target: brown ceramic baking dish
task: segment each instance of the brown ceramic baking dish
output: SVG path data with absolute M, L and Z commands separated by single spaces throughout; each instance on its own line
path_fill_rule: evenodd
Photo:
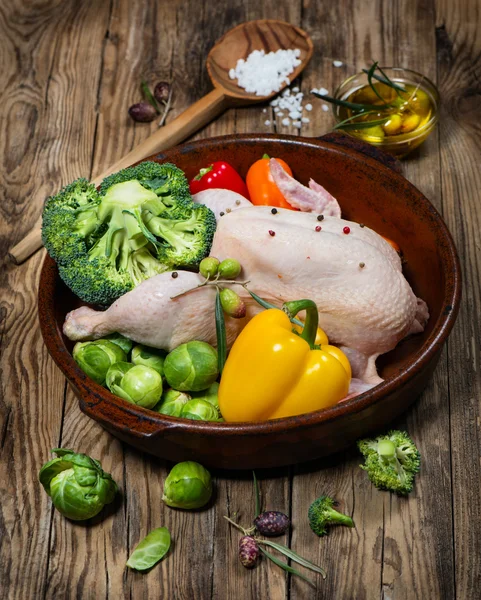
M 330 137 L 319 140 L 296 137 L 251 134 L 227 136 L 188 143 L 156 156 L 153 160 L 173 162 L 185 171 L 189 179 L 201 168 L 218 159 L 229 161 L 244 176 L 252 163 L 264 154 L 285 159 L 300 182 L 307 183 L 310 177 L 323 184 L 340 202 L 344 218 L 363 223 L 400 244 L 405 259 L 404 272 L 416 294 L 427 302 L 431 315 L 425 332 L 403 341 L 391 352 L 378 359 L 379 371 L 385 382 L 357 397 L 327 410 L 269 422 L 228 424 L 193 421 L 168 417 L 135 406 L 115 396 L 88 378 L 71 358 L 72 343 L 62 335 L 62 326 L 66 313 L 81 304 L 60 280 L 55 264 L 47 255 L 42 270 L 39 289 L 39 314 L 42 333 L 48 350 L 78 396 L 82 411 L 99 422 L 112 434 L 141 450 L 172 461 L 195 460 L 207 466 L 235 469 L 270 467 L 301 462 L 343 449 L 360 437 L 385 426 L 404 411 L 422 392 L 434 370 L 444 343 L 456 320 L 461 294 L 460 268 L 453 241 L 440 215 L 425 197 L 395 170 L 397 165 L 370 150 L 366 156 L 362 145 L 352 148 L 351 142 Z

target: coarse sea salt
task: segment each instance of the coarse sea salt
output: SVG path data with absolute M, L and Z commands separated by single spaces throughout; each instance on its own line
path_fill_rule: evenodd
M 253 93 L 258 96 L 267 96 L 280 90 L 283 84 L 290 84 L 289 76 L 297 66 L 301 64 L 299 57 L 301 53 L 300 49 L 280 50 L 266 54 L 264 50 L 255 50 L 248 55 L 247 59 L 239 59 L 235 68 L 231 68 L 229 72 L 230 79 L 237 79 L 237 84 L 249 93 Z

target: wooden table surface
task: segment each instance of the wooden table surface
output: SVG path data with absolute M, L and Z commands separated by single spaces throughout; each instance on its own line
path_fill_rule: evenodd
M 481 8 L 478 0 L 337 0 L 141 0 L 13 0 L 0 3 L 1 227 L 0 313 L 1 373 L 0 426 L 0 598 L 65 598 L 274 599 L 469 599 L 481 597 L 481 401 L 480 356 L 481 100 Z M 443 215 L 455 239 L 463 266 L 464 294 L 459 317 L 428 389 L 398 425 L 405 426 L 420 447 L 424 462 L 413 493 L 406 499 L 375 490 L 359 466 L 360 458 L 355 449 L 313 464 L 258 473 L 268 506 L 290 514 L 295 527 L 285 543 L 328 570 L 327 580 L 317 580 L 315 589 L 264 561 L 254 571 L 246 571 L 237 561 L 238 534 L 222 517 L 235 511 L 249 519 L 253 509 L 251 473 L 215 473 L 216 502 L 209 510 L 196 513 L 172 511 L 159 500 L 169 465 L 125 446 L 80 412 L 75 397 L 45 349 L 38 326 L 36 300 L 43 250 L 19 267 L 6 259 L 7 249 L 22 238 L 38 218 L 45 197 L 78 176 L 96 176 L 156 129 L 156 124 L 134 124 L 127 115 L 129 105 L 139 100 L 140 79 L 174 81 L 174 106 L 170 119 L 212 88 L 203 63 L 210 47 L 226 30 L 246 20 L 266 17 L 287 20 L 308 30 L 315 44 L 314 58 L 298 83 L 304 92 L 323 86 L 331 91 L 344 78 L 375 60 L 419 70 L 438 84 L 443 101 L 440 124 L 425 146 L 403 163 L 404 175 L 420 189 Z M 55 511 L 37 479 L 40 466 L 51 457 L 50 448 L 69 447 L 99 458 L 121 487 L 121 499 L 109 514 L 86 525 L 69 522 Z M 128 553 L 148 531 L 165 524 L 176 540 L 168 557 L 146 575 L 125 569 Z M 320 541 L 307 529 L 307 507 L 321 493 L 331 494 L 354 519 L 357 529 L 339 528 Z M 196 137 L 275 130 L 263 124 L 272 115 L 258 107 L 230 110 Z M 302 126 L 301 135 L 317 136 L 330 130 L 332 118 L 315 99 L 310 123 Z M 279 124 L 279 133 L 300 134 Z M 345 62 L 342 68 L 333 68 L 333 58 Z

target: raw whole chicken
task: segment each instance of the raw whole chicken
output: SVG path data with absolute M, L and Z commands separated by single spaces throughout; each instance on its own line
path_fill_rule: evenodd
M 243 267 L 241 278 L 249 281 L 248 287 L 263 298 L 279 306 L 285 301 L 310 297 L 319 308 L 319 324 L 326 332 L 331 342 L 340 346 L 349 357 L 354 375 L 351 396 L 382 382 L 376 371 L 375 361 L 378 356 L 394 348 L 399 341 L 409 334 L 422 331 L 429 316 L 425 302 L 416 297 L 403 275 L 399 256 L 383 238 L 367 227 L 332 216 L 325 216 L 320 222 L 316 217 L 326 207 L 326 214 L 341 214 L 337 202 L 328 194 L 308 195 L 312 213 L 278 209 L 274 215 L 270 207 L 251 206 L 247 201 L 238 204 L 228 190 L 210 190 L 202 193 L 201 203 L 211 206 L 219 217 L 211 254 L 219 259 L 235 257 Z M 120 298 L 105 313 L 84 307 L 67 314 L 63 332 L 72 340 L 97 339 L 113 332 L 119 332 L 137 342 L 169 350 L 184 342 L 196 339 L 215 345 L 214 288 L 205 286 L 174 298 L 178 294 L 199 285 L 204 279 L 196 273 L 179 271 L 177 277 L 164 273 L 151 278 Z M 242 319 L 225 319 L 229 346 L 249 319 L 261 309 L 241 286 L 233 284 L 233 288 L 247 304 L 247 316 Z M 313 183 L 307 190 L 319 192 L 320 185 Z M 231 208 L 230 212 L 220 211 L 223 206 Z M 281 180 L 278 184 L 284 194 Z

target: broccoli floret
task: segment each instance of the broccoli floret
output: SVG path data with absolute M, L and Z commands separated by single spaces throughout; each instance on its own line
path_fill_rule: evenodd
M 336 511 L 333 507 L 335 503 L 333 499 L 325 495 L 320 497 L 311 504 L 308 513 L 309 524 L 313 532 L 320 536 L 328 534 L 328 527 L 331 525 L 342 525 L 350 527 L 354 527 L 353 520 L 348 516 Z
M 147 227 L 156 237 L 165 241 L 159 249 L 159 255 L 164 262 L 172 266 L 181 265 L 196 265 L 209 253 L 216 227 L 216 220 L 212 211 L 203 205 L 195 205 L 190 211 L 190 217 L 186 214 L 185 218 L 171 219 L 160 217 L 154 217 L 145 220 Z
M 358 441 L 358 448 L 365 458 L 365 464 L 361 466 L 368 474 L 371 481 L 378 489 L 391 491 L 401 495 L 406 495 L 412 491 L 415 476 L 420 470 L 420 454 L 415 444 L 406 432 L 394 430 L 372 439 L 365 439 Z
M 170 269 L 195 267 L 209 252 L 216 226 L 215 216 L 209 209 L 192 201 L 185 174 L 173 165 L 147 162 L 123 170 L 106 178 L 101 184 L 99 192 L 84 179 L 77 180 L 46 201 L 43 217 L 42 238 L 47 251 L 58 264 L 60 276 L 81 299 L 94 304 L 107 305 L 146 279 Z
M 174 217 L 179 216 L 185 216 L 185 209 L 189 210 L 192 206 L 192 199 L 190 193 L 188 181 L 183 172 L 171 163 L 160 164 L 149 161 L 124 169 L 105 178 L 100 185 L 100 195 L 105 195 L 110 188 L 116 184 L 131 181 L 139 181 L 143 187 L 154 192 L 158 198 L 158 202 L 151 205 L 150 210 L 157 216 L 163 212 Z

